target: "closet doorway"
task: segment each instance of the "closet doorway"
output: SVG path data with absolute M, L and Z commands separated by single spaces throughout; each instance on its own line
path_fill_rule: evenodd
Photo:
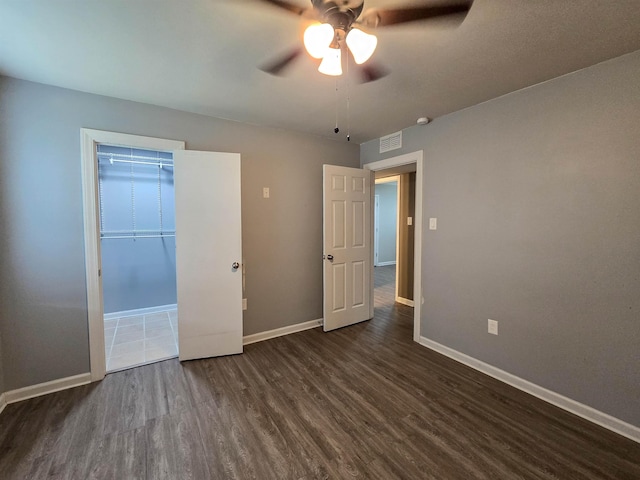
M 178 340 L 176 282 L 175 205 L 172 152 L 136 148 L 98 143 L 96 149 L 98 176 L 98 198 L 104 315 L 105 358 L 107 373 L 176 357 L 178 353 Z
M 101 226 L 105 225 L 104 234 L 110 227 L 106 220 L 101 223 L 98 166 L 98 147 L 110 146 L 151 151 L 153 153 L 129 151 L 130 155 L 151 156 L 155 163 L 161 163 L 162 152 L 172 152 L 174 165 L 176 252 L 175 258 L 178 316 L 172 323 L 172 315 L 168 313 L 172 332 L 178 324 L 179 360 L 185 360 L 234 354 L 243 352 L 242 306 L 244 265 L 242 261 L 241 208 L 241 156 L 237 153 L 185 150 L 185 142 L 81 128 L 81 158 L 89 349 L 92 382 L 102 380 L 107 370 L 106 357 Z M 147 233 L 139 224 L 136 206 L 136 243 Z M 158 336 L 169 337 L 165 324 L 163 334 Z M 165 231 L 163 223 L 166 242 L 171 233 Z M 129 178 L 129 196 L 131 196 L 131 178 Z M 160 189 L 164 188 L 161 174 Z M 118 231 L 110 233 L 118 237 Z

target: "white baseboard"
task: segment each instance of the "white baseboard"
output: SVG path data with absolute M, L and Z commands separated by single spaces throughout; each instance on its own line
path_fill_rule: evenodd
M 395 259 L 394 261 L 379 262 L 374 266 L 384 266 L 395 265 L 396 263 Z
M 420 344 L 501 381 L 576 415 L 630 439 L 640 443 L 640 428 L 625 422 L 612 416 L 559 394 L 509 373 L 424 337 L 420 337 Z
M 396 295 L 395 301 L 402 304 L 410 307 L 414 307 L 414 301 L 412 300 L 397 296 Z
M 318 327 L 322 325 L 322 319 L 317 319 L 292 325 L 271 330 L 250 335 L 243 337 L 243 345 L 246 345 L 270 339 Z
M 2 413 L 2 412 L 7 405 L 5 392 L 4 394 L 3 392 L 1 395 L 0 393 L 0 413 Z
M 124 311 L 107 313 L 103 316 L 105 320 L 116 318 L 126 317 L 133 316 L 149 314 L 171 310 L 177 309 L 177 304 L 168 304 L 170 305 L 165 305 L 149 307 Z
M 77 375 L 17 389 L 8 391 L 3 394 L 5 403 L 9 404 L 48 394 L 67 389 L 91 383 L 91 373 L 85 373 Z

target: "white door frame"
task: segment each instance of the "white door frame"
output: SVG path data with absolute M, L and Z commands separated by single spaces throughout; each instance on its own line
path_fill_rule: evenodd
M 91 381 L 97 381 L 103 379 L 106 373 L 105 343 L 104 332 L 104 311 L 101 268 L 100 233 L 99 216 L 97 153 L 97 144 L 102 143 L 158 151 L 185 150 L 185 142 L 181 141 L 171 140 L 81 128 L 81 160 L 84 228 L 85 263 L 90 357 Z
M 379 230 L 378 226 L 379 222 L 379 195 L 374 193 L 374 201 L 373 205 L 374 209 L 374 221 L 373 225 L 374 233 L 374 240 L 373 244 L 374 252 L 374 256 L 373 267 L 377 266 L 378 262 L 379 252 Z
M 423 150 L 417 151 L 387 159 L 365 164 L 361 167 L 374 171 L 383 170 L 394 167 L 416 163 L 415 209 L 414 228 L 415 235 L 414 240 L 414 324 L 413 340 L 419 343 L 420 339 L 421 305 L 423 300 L 421 283 L 422 277 L 422 229 L 423 221 L 422 214 L 423 182 Z M 372 270 L 373 272 L 373 255 L 371 259 Z

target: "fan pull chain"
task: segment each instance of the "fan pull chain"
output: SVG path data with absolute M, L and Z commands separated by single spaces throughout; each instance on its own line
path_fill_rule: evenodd
M 339 106 L 338 97 L 338 80 L 336 77 L 335 84 L 335 124 L 334 133 L 337 134 L 339 133 L 338 120 L 338 104 Z
M 345 79 L 346 83 L 347 103 L 347 133 L 346 138 L 349 143 L 350 141 L 350 101 L 349 78 L 349 55 L 347 52 L 346 59 L 346 75 Z

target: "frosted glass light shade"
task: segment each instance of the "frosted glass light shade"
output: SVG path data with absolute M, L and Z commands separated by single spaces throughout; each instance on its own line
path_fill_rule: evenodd
M 307 51 L 313 58 L 323 58 L 334 38 L 335 33 L 333 27 L 327 23 L 322 24 L 313 24 L 306 29 L 304 33 L 304 44 Z
M 334 76 L 338 76 L 342 75 L 341 58 L 341 48 L 329 48 L 326 53 L 318 69 L 319 72 L 327 75 Z
M 368 34 L 361 30 L 356 28 L 352 28 L 347 35 L 346 40 L 347 45 L 353 56 L 356 63 L 361 64 L 367 61 L 371 57 L 375 50 L 377 45 L 377 36 L 370 34 Z

